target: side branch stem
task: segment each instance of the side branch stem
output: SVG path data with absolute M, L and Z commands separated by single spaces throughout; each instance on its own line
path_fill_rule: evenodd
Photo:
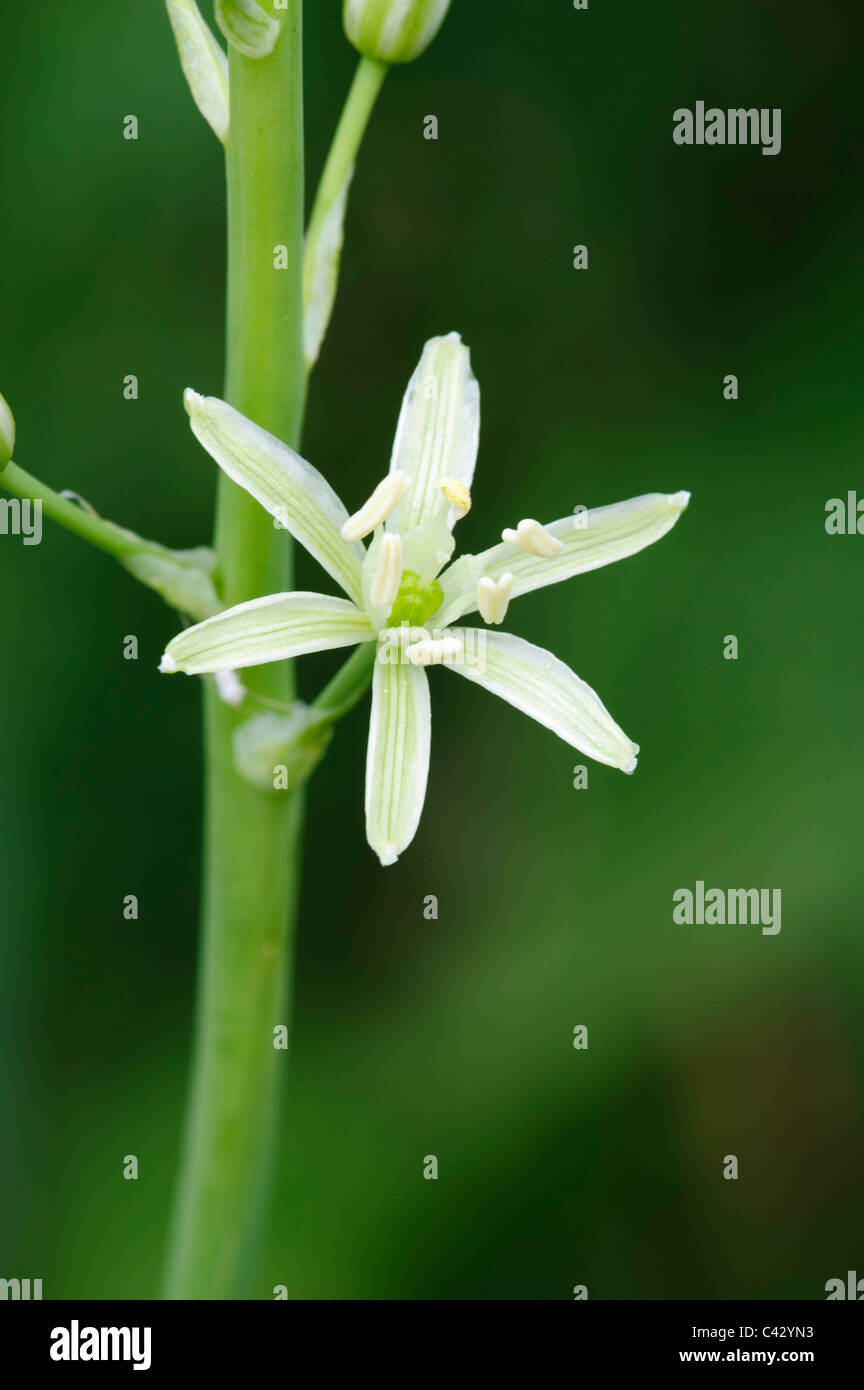
M 19 498 L 25 500 L 40 501 L 43 513 L 69 531 L 119 560 L 124 561 L 135 555 L 149 555 L 160 559 L 172 556 L 171 551 L 155 542 L 149 541 L 105 519 L 57 493 L 12 461 L 0 473 L 0 486 Z

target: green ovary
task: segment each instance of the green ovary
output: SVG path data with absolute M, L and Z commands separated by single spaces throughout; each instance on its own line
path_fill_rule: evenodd
M 393 628 L 405 622 L 412 626 L 422 626 L 440 607 L 443 601 L 443 588 L 436 578 L 426 584 L 421 584 L 420 576 L 413 571 L 405 570 L 402 575 L 398 592 L 386 625 Z

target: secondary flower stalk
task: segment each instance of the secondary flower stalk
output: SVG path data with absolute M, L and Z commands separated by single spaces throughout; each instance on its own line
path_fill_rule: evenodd
M 53 490 L 10 460 L 5 466 L 0 465 L 0 486 L 21 499 L 39 503 L 45 516 L 114 558 L 135 578 L 158 593 L 171 607 L 197 620 L 216 613 L 223 607 L 213 582 L 215 555 L 208 547 L 199 547 L 187 550 L 174 550 L 142 537 Z
M 306 236 L 303 269 L 304 339 L 307 368 L 311 368 L 317 360 L 329 323 L 335 300 L 344 235 L 344 226 L 348 195 L 360 146 L 375 104 L 388 70 L 387 64 L 361 56 L 319 183 Z
M 347 202 L 358 152 L 370 117 L 390 64 L 410 62 L 421 54 L 437 34 L 451 0 L 346 0 L 343 13 L 346 35 L 362 55 L 321 176 L 306 237 L 303 272 L 304 344 L 308 369 L 316 363 L 332 312 L 337 288 Z

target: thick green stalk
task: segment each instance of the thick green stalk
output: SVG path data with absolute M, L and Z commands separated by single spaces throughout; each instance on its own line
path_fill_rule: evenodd
M 211 681 L 206 694 L 206 825 L 202 965 L 187 1141 L 177 1205 L 168 1287 L 169 1299 L 212 1299 L 268 1295 L 270 1291 L 241 1283 L 266 1184 L 276 1097 L 287 1052 L 274 1048 L 274 1027 L 287 1021 L 303 793 L 261 790 L 242 780 L 235 768 L 231 743 L 240 716 L 220 700 Z M 303 167 L 301 0 L 291 0 L 278 14 L 283 30 L 271 56 L 257 60 L 230 53 L 230 128 L 227 148 L 229 249 L 226 395 L 231 403 L 262 426 L 293 445 L 299 441 L 305 393 L 302 329 Z M 261 507 L 225 477 L 221 478 L 215 539 L 221 595 L 228 605 L 288 587 L 288 539 Z M 244 672 L 246 686 L 268 698 L 288 699 L 293 689 L 287 662 Z

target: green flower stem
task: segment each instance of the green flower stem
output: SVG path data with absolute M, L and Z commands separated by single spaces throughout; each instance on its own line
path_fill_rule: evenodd
M 375 657 L 378 649 L 376 642 L 367 642 L 358 646 L 329 683 L 321 691 L 309 708 L 326 717 L 327 722 L 335 722 L 343 717 L 357 704 L 371 684 Z
M 11 461 L 0 473 L 0 485 L 17 497 L 41 502 L 43 514 L 78 536 L 122 562 L 135 555 L 147 555 L 159 559 L 174 558 L 171 551 L 155 542 L 144 540 L 133 532 L 124 529 L 58 494 Z
M 319 241 L 329 213 L 341 193 L 354 164 L 374 106 L 384 80 L 389 70 L 388 65 L 363 56 L 359 63 L 334 136 L 316 193 L 306 238 L 306 259 L 312 261 L 316 260 Z
M 333 139 L 317 190 L 310 220 L 307 242 L 312 242 L 333 203 L 338 196 L 355 161 L 376 100 L 388 71 L 388 65 L 363 56 L 360 60 Z
M 271 1293 L 242 1279 L 267 1188 L 277 1092 L 287 1055 L 274 1047 L 274 1026 L 287 1023 L 302 807 L 302 793 L 258 789 L 237 774 L 231 740 L 241 716 L 221 702 L 211 680 L 206 696 L 206 825 L 202 963 L 190 1109 L 166 1292 L 173 1299 L 219 1299 Z M 226 397 L 235 407 L 290 444 L 299 442 L 305 393 L 302 328 L 303 168 L 301 0 L 291 0 L 279 14 L 282 32 L 270 57 L 251 60 L 230 49 L 230 129 L 227 150 L 229 251 Z M 256 503 L 225 477 L 221 479 L 215 540 L 222 597 L 228 605 L 289 587 L 287 536 Z M 244 684 L 266 698 L 289 699 L 294 686 L 287 662 L 244 672 Z M 278 246 L 287 247 L 287 269 L 274 268 Z

